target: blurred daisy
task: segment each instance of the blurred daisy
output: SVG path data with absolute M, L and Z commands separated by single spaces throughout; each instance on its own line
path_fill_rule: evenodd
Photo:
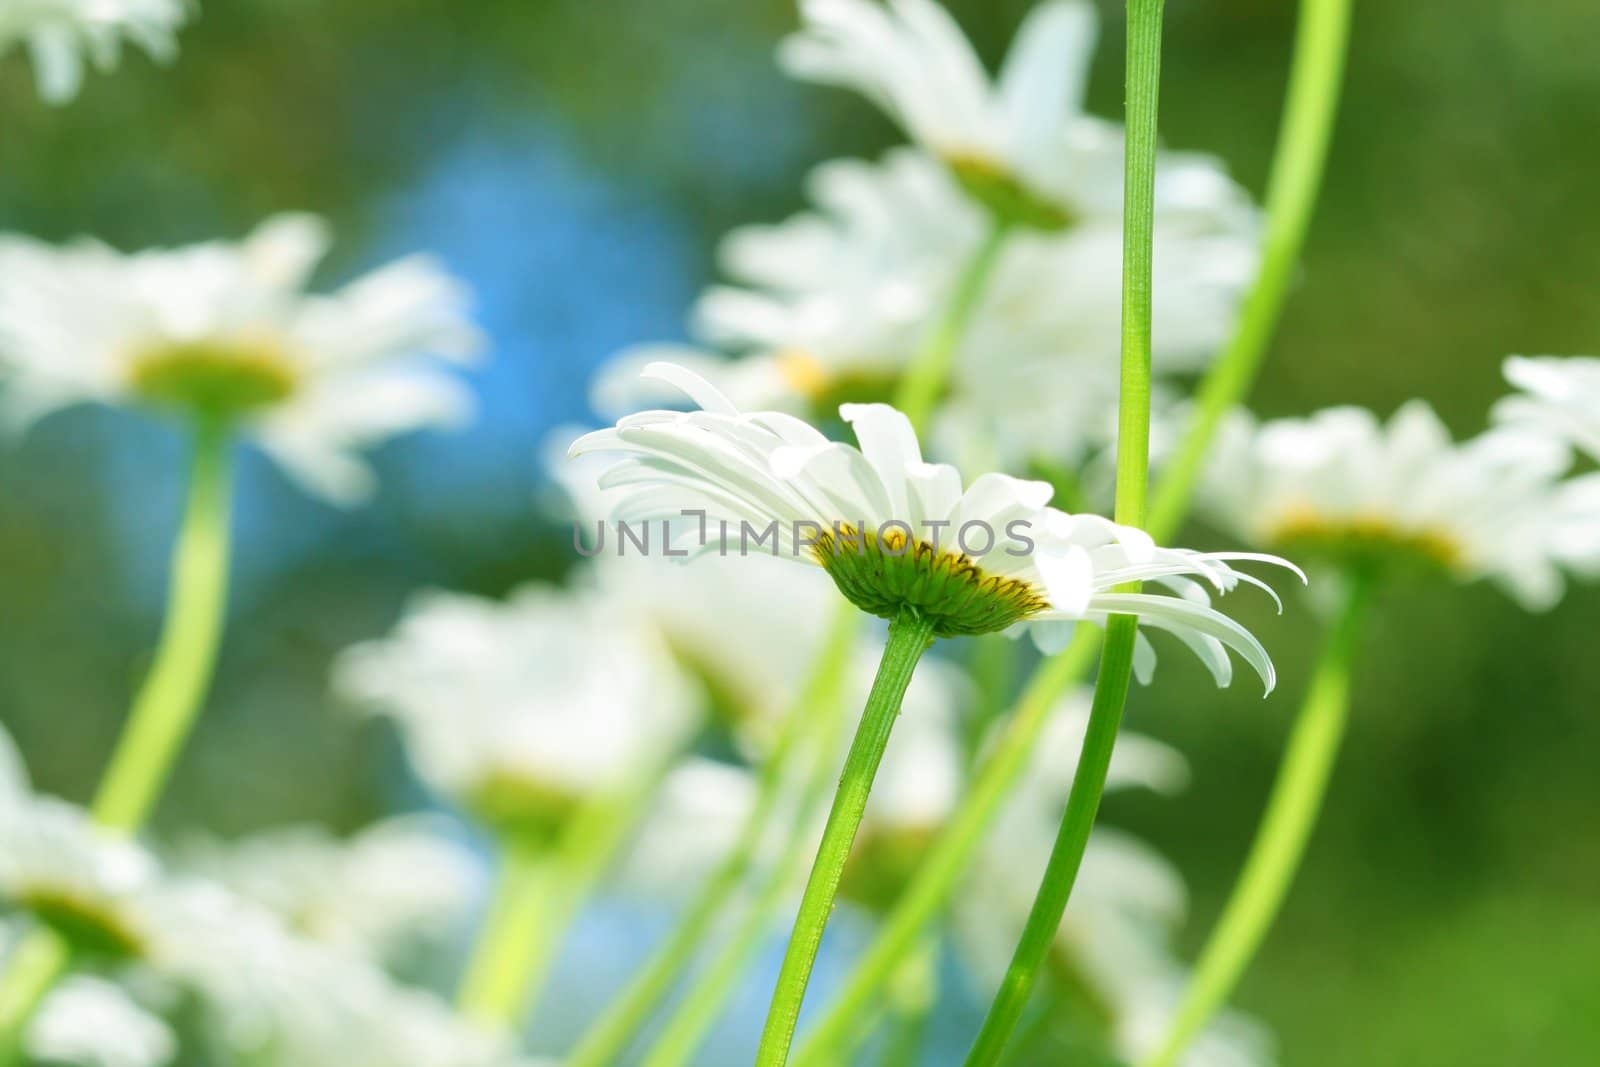
M 402 259 L 361 277 L 331 295 L 311 295 L 305 288 L 329 241 L 325 225 L 309 215 L 280 215 L 266 221 L 244 240 L 125 254 L 88 239 L 59 249 L 21 237 L 0 239 L 0 271 L 9 281 L 0 294 L 0 416 L 21 427 L 55 410 L 88 401 L 166 408 L 201 422 L 240 427 L 306 488 L 339 503 L 351 503 L 372 492 L 373 475 L 359 453 L 391 437 L 421 428 L 461 423 L 471 410 L 465 386 L 422 358 L 430 355 L 463 362 L 477 350 L 479 337 L 466 318 L 467 291 L 424 256 Z
M 593 394 L 596 409 L 618 414 L 661 401 L 660 389 L 641 388 L 638 371 L 654 360 L 680 363 L 713 381 L 743 408 L 775 408 L 817 419 L 830 419 L 840 402 L 888 401 L 984 235 L 984 219 L 937 163 L 913 150 L 900 149 L 875 164 L 845 159 L 820 165 L 809 180 L 814 209 L 776 226 L 745 226 L 726 237 L 718 257 L 732 283 L 710 288 L 694 309 L 693 333 L 705 343 L 742 355 L 734 360 L 686 346 L 648 345 L 625 351 L 600 375 Z M 1051 235 L 1022 231 L 1009 237 L 960 342 L 933 433 L 943 452 L 987 465 L 1016 466 L 1039 458 L 1075 466 L 1109 443 L 1116 398 L 1121 240 L 1121 139 L 1115 128 L 1092 124 L 1084 129 L 1082 180 L 1102 182 L 1071 227 Z M 1158 174 L 1155 277 L 1162 293 L 1154 326 L 1154 368 L 1160 380 L 1201 370 L 1231 333 L 1239 300 L 1255 273 L 1256 215 L 1244 193 L 1207 157 L 1163 153 Z M 979 440 L 990 455 L 967 448 Z
M 614 518 L 682 520 L 685 508 L 705 512 L 700 549 L 750 552 L 752 535 L 771 538 L 770 554 L 822 567 L 849 601 L 870 614 L 891 617 L 912 609 L 932 623 L 936 637 L 979 634 L 1028 625 L 1043 648 L 1059 648 L 1076 621 L 1101 622 L 1111 614 L 1138 615 L 1145 625 L 1174 633 L 1199 655 L 1221 685 L 1232 679 L 1227 647 L 1245 659 L 1271 688 L 1273 668 L 1262 646 L 1248 631 L 1214 609 L 1194 575 L 1224 592 L 1251 578 L 1230 568 L 1229 561 L 1252 557 L 1159 548 L 1143 533 L 1096 516 L 1071 515 L 1047 507 L 1050 486 L 987 473 L 964 489 L 954 466 L 923 463 L 915 434 L 904 415 L 885 405 L 843 405 L 839 415 L 855 429 L 861 448 L 835 443 L 801 420 L 776 412 L 742 413 L 709 383 L 682 368 L 658 363 L 646 373 L 680 387 L 702 410 L 686 413 L 661 410 L 630 416 L 573 444 L 572 453 L 617 453 L 601 484 L 631 488 Z M 1115 592 L 1121 583 L 1145 580 L 1172 588 L 1179 596 Z M 1147 678 L 1154 653 L 1141 644 L 1140 671 Z
M 423 1067 L 514 1067 L 518 1062 L 503 1035 L 482 1032 L 463 1021 L 432 993 L 397 983 L 374 964 L 296 935 L 269 913 L 213 885 L 189 883 L 165 896 L 164 920 L 208 930 L 208 937 L 179 940 L 158 962 L 158 975 L 198 995 L 205 1009 L 205 1023 L 213 1042 L 227 1050 L 224 1062 L 243 1062 L 262 1067 L 388 1067 L 401 1063 Z
M 1457 444 L 1427 404 L 1413 400 L 1384 423 L 1366 409 L 1340 406 L 1305 417 L 1257 423 L 1241 412 L 1223 429 L 1200 500 L 1207 514 L 1260 547 L 1362 568 L 1398 564 L 1442 570 L 1463 581 L 1488 576 L 1530 608 L 1548 608 L 1560 597 L 1564 583 L 1557 564 L 1556 483 L 1569 462 L 1566 447 L 1543 437 L 1496 431 Z
M 292 929 L 313 940 L 379 960 L 390 959 L 420 937 L 438 935 L 469 906 L 479 878 L 478 865 L 468 847 L 448 837 L 437 819 L 410 816 L 387 819 L 345 840 L 309 824 L 271 830 L 237 841 L 191 841 L 179 854 L 183 869 L 215 882 L 276 914 Z
M 669 757 L 696 723 L 699 695 L 656 629 L 595 587 L 582 585 L 568 589 L 525 586 L 503 602 L 465 595 L 429 592 L 415 599 L 390 637 L 349 649 L 335 668 L 335 686 L 347 697 L 395 719 L 417 770 L 430 784 L 462 802 L 491 825 L 543 837 L 584 799 L 628 785 Z
M 186 19 L 191 8 L 182 0 L 7 0 L 0 8 L 0 58 L 20 41 L 31 54 L 40 95 L 52 103 L 63 103 L 76 95 L 82 82 L 85 55 L 99 70 L 109 70 L 117 64 L 123 39 L 133 42 L 158 61 L 170 61 L 176 53 L 175 33 Z
M 1172 935 L 1186 913 L 1187 893 L 1177 870 L 1147 844 L 1125 833 L 1101 826 L 1091 837 L 1071 902 L 1063 916 L 1048 962 L 1046 994 L 1062 998 L 1051 1014 L 1065 1024 L 1067 1040 L 1103 1044 L 1120 1057 L 1137 1061 L 1163 1036 L 1153 1020 L 1169 1018 L 1183 971 L 1173 952 Z M 982 981 L 996 984 L 1004 974 L 1033 902 L 1034 891 L 1054 841 L 1088 721 L 1089 694 L 1085 690 L 1070 697 L 1050 720 L 1028 769 L 986 840 L 953 915 L 958 949 Z M 1187 781 L 1187 768 L 1179 753 L 1150 738 L 1127 732 L 1118 741 L 1107 783 L 1108 790 L 1143 788 L 1171 794 Z M 1259 1028 L 1229 1016 L 1214 1026 L 1183 1062 L 1185 1067 L 1250 1066 L 1271 1063 Z
M 1051 0 L 1034 8 L 1020 29 L 998 79 L 992 81 L 953 18 L 932 0 L 892 0 L 886 7 L 873 0 L 806 0 L 801 5 L 803 28 L 784 43 L 779 56 L 786 69 L 798 77 L 857 89 L 894 119 L 914 140 L 942 159 L 976 199 L 1007 219 L 1046 229 L 1067 224 L 1072 206 L 1051 195 L 1058 173 L 1058 143 L 1069 120 L 1079 113 L 1097 26 L 1091 6 L 1076 0 Z
M 45 998 L 27 1031 L 25 1041 L 29 1055 L 39 1061 L 76 1067 L 162 1067 L 173 1062 L 177 1052 L 177 1041 L 169 1025 L 134 1001 L 122 988 L 107 980 L 85 975 L 71 976 Z
M 152 933 L 145 919 L 150 896 L 159 890 L 158 868 L 152 857 L 139 845 L 95 826 L 83 810 L 45 796 L 0 801 L 0 900 L 54 928 L 81 953 L 120 960 L 143 956 L 152 951 Z
M 616 883 L 629 893 L 642 893 L 652 900 L 687 901 L 721 860 L 732 850 L 757 799 L 757 785 L 754 775 L 744 767 L 695 755 L 673 768 L 652 800 L 650 809 L 615 876 Z
M 1600 357 L 1512 357 L 1505 362 L 1504 372 L 1507 380 L 1522 392 L 1499 401 L 1494 410 L 1494 417 L 1501 424 L 1541 435 L 1552 436 L 1570 443 L 1600 461 Z

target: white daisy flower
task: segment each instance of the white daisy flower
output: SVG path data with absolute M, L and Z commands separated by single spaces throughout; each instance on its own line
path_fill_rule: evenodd
M 10 736 L 0 724 L 0 813 L 8 803 L 19 801 L 27 796 L 30 791 L 29 779 L 24 761 Z
M 426 427 L 458 424 L 470 413 L 470 396 L 460 381 L 426 362 L 426 355 L 464 362 L 477 350 L 479 337 L 466 318 L 467 291 L 425 257 L 408 257 L 369 273 L 328 296 L 306 292 L 309 277 L 329 243 L 325 224 L 309 215 L 279 215 L 242 240 L 124 254 L 88 239 L 59 249 L 22 238 L 0 238 L 0 404 L 0 416 L 20 427 L 60 408 L 91 401 L 175 409 L 190 418 L 240 426 L 303 486 L 338 503 L 355 502 L 372 491 L 374 477 L 359 452 L 393 436 Z
M 1501 424 L 1569 442 L 1600 461 L 1600 357 L 1547 357 L 1511 357 L 1505 363 L 1504 374 L 1511 384 L 1521 390 L 1519 394 L 1503 399 L 1495 406 L 1494 417 Z
M 917 142 L 944 160 L 979 201 L 1014 220 L 1045 229 L 1066 224 L 1071 208 L 1051 197 L 1058 170 L 1058 145 L 1065 126 L 1080 110 L 1096 33 L 1094 9 L 1080 0 L 1053 0 L 1036 6 L 1020 29 L 999 78 L 992 81 L 957 24 L 943 8 L 929 0 L 891 0 L 886 7 L 873 0 L 803 0 L 803 29 L 783 43 L 779 58 L 791 75 L 856 89 L 881 108 Z
M 614 881 L 628 892 L 643 894 L 653 901 L 665 898 L 684 902 L 693 896 L 707 877 L 733 848 L 755 803 L 758 789 L 754 775 L 747 768 L 695 755 L 682 762 L 665 777 L 632 844 L 618 868 Z
M 176 55 L 175 33 L 187 18 L 191 7 L 182 0 L 7 0 L 0 8 L 0 58 L 18 43 L 25 45 L 31 55 L 40 94 L 49 102 L 62 103 L 74 97 L 81 86 L 85 54 L 99 70 L 109 70 L 117 64 L 123 39 L 133 42 L 157 61 L 168 62 Z
M 207 1011 L 205 1020 L 214 1041 L 229 1052 L 228 1060 L 269 1067 L 389 1067 L 400 1062 L 425 1067 L 510 1067 L 517 1062 L 504 1034 L 485 1034 L 459 1018 L 432 993 L 398 984 L 374 964 L 290 933 L 273 915 L 214 886 L 192 881 L 164 895 L 161 919 L 170 926 L 205 929 L 207 937 L 173 938 L 171 948 L 151 965 L 158 975 L 196 993 Z
M 83 953 L 117 959 L 137 958 L 151 951 L 151 935 L 143 918 L 150 895 L 157 891 L 159 870 L 153 858 L 139 845 L 95 826 L 82 809 L 48 797 L 31 796 L 0 803 L 0 900 L 50 926 Z
M 467 595 L 430 593 L 417 597 L 391 636 L 347 651 L 336 668 L 335 683 L 343 694 L 396 720 L 417 769 L 429 783 L 463 803 L 491 824 L 541 835 L 563 819 L 582 799 L 625 786 L 667 757 L 696 723 L 699 694 L 655 629 L 597 588 L 582 586 L 566 589 L 528 586 L 501 602 Z
M 1273 420 L 1259 425 L 1242 412 L 1223 428 L 1200 500 L 1204 512 L 1260 547 L 1365 567 L 1402 563 L 1442 569 L 1463 581 L 1486 577 L 1496 580 L 1528 608 L 1548 608 L 1564 590 L 1555 546 L 1556 482 L 1568 463 L 1567 449 L 1554 441 L 1520 433 L 1491 432 L 1458 444 L 1424 401 L 1413 401 L 1400 408 L 1385 424 L 1367 409 L 1334 407 L 1308 417 Z
M 29 1055 L 38 1061 L 75 1067 L 162 1067 L 173 1062 L 177 1052 L 177 1040 L 171 1029 L 162 1019 L 146 1010 L 114 983 L 88 975 L 73 975 L 48 994 L 27 1029 L 24 1042 Z
M 599 378 L 593 395 L 597 410 L 620 413 L 661 398 L 640 388 L 637 371 L 652 361 L 678 362 L 709 378 L 742 407 L 776 409 L 826 419 L 840 402 L 888 400 L 984 235 L 983 217 L 935 162 L 916 151 L 899 149 L 878 165 L 849 160 L 824 163 L 809 182 L 816 208 L 780 225 L 737 229 L 722 244 L 720 260 L 732 283 L 710 288 L 694 309 L 693 334 L 706 343 L 743 354 L 736 361 L 686 346 L 648 345 L 625 351 Z M 933 432 L 943 451 L 958 456 L 965 440 L 978 439 L 1005 465 L 1043 459 L 1075 466 L 1110 442 L 1118 386 L 1121 140 L 1114 128 L 1095 126 L 1084 133 L 1084 155 L 1105 156 L 1081 170 L 1086 210 L 1066 229 L 1049 235 L 1019 231 L 1009 238 L 960 341 Z M 1245 195 L 1213 161 L 1200 157 L 1162 154 L 1158 174 L 1154 282 L 1162 294 L 1152 331 L 1157 384 L 1203 369 L 1231 332 L 1238 305 L 1256 270 L 1256 216 Z
M 1060 648 L 1074 622 L 1102 622 L 1111 614 L 1137 615 L 1146 626 L 1172 631 L 1196 652 L 1222 685 L 1231 679 L 1230 647 L 1257 671 L 1270 689 L 1274 677 L 1269 657 L 1249 631 L 1215 610 L 1194 575 L 1222 592 L 1252 578 L 1233 570 L 1228 562 L 1248 558 L 1282 564 L 1274 558 L 1159 548 L 1143 533 L 1096 516 L 1071 515 L 1047 507 L 1050 486 L 987 473 L 965 489 L 955 467 L 923 463 L 915 433 L 904 415 L 885 405 L 842 405 L 839 415 L 854 426 L 861 448 L 835 443 L 799 419 L 776 412 L 742 413 L 712 385 L 682 368 L 658 363 L 646 373 L 679 386 L 702 410 L 690 412 L 648 411 L 576 441 L 571 453 L 617 453 L 601 484 L 631 488 L 615 518 L 675 520 L 681 535 L 696 532 L 683 518 L 687 508 L 703 512 L 700 550 L 762 552 L 822 567 L 848 599 L 869 614 L 891 617 L 913 610 L 932 622 L 936 637 L 989 633 L 1027 624 L 1043 647 Z M 1142 580 L 1174 589 L 1179 596 L 1116 592 L 1117 585 Z M 1145 677 L 1153 664 L 1148 645 L 1142 645 L 1138 666 Z
M 271 911 L 303 937 L 375 959 L 389 959 L 420 937 L 439 935 L 467 909 L 480 878 L 479 865 L 467 846 L 447 836 L 440 821 L 426 816 L 403 816 L 385 820 L 344 840 L 317 826 L 303 825 L 269 830 L 232 843 L 213 839 L 190 841 L 179 853 L 181 868 L 208 879 Z

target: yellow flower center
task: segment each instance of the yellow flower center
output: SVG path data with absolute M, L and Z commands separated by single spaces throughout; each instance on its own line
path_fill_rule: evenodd
M 100 903 L 59 886 L 39 886 L 22 890 L 14 897 L 18 907 L 33 914 L 39 921 L 52 928 L 78 951 L 86 955 L 120 960 L 140 957 L 144 951 L 143 941 L 123 918 Z
M 464 806 L 499 835 L 534 843 L 544 843 L 553 839 L 578 806 L 580 799 L 566 789 L 536 780 L 525 772 L 507 769 L 489 771 L 467 789 L 462 799 Z
M 1456 571 L 1465 565 L 1467 553 L 1463 546 L 1448 531 L 1426 528 L 1407 528 L 1387 516 L 1376 514 L 1333 517 L 1308 506 L 1300 506 L 1285 512 L 1270 525 L 1265 540 L 1291 554 L 1320 555 L 1343 563 L 1380 564 L 1397 560 L 1414 562 L 1430 569 Z
M 896 525 L 877 532 L 838 522 L 833 530 L 822 532 L 810 549 L 846 598 L 867 613 L 891 619 L 910 606 L 933 622 L 935 636 L 943 637 L 999 632 L 1049 606 L 1043 592 L 1024 580 L 986 573 L 970 556 L 910 537 Z
M 148 350 L 134 360 L 129 382 L 135 394 L 156 405 L 178 408 L 199 416 L 230 419 L 285 401 L 298 385 L 296 369 L 279 348 L 269 343 L 222 341 L 194 341 L 164 345 Z
M 944 161 L 963 190 L 1002 222 L 1045 232 L 1058 232 L 1071 226 L 1075 220 L 1069 209 L 1028 187 L 1013 173 L 988 157 L 971 153 L 955 152 L 944 155 Z

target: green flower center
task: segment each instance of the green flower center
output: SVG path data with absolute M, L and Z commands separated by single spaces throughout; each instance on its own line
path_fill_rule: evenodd
M 273 346 L 202 341 L 166 345 L 145 353 L 134 362 L 130 382 L 135 393 L 151 403 L 211 418 L 231 419 L 285 401 L 297 387 L 296 371 L 280 351 Z
M 42 886 L 21 891 L 16 897 L 17 905 L 54 930 L 83 955 L 120 960 L 140 957 L 145 949 L 142 940 L 123 918 L 99 903 L 58 887 Z
M 1071 226 L 1075 220 L 1071 211 L 1062 205 L 1039 194 L 1026 186 L 1014 175 L 986 157 L 974 155 L 952 155 L 945 158 L 946 164 L 964 191 L 1001 221 L 1024 228 L 1047 232 L 1058 232 Z
M 552 841 L 578 807 L 579 798 L 568 791 L 537 780 L 524 773 L 499 769 L 482 776 L 462 797 L 463 805 L 498 835 L 536 844 Z
M 938 832 L 938 827 L 864 831 L 858 838 L 849 856 L 841 883 L 840 894 L 868 910 L 880 914 L 886 914 L 899 898 L 926 855 Z
M 1328 517 L 1308 507 L 1288 512 L 1271 525 L 1265 540 L 1290 557 L 1324 558 L 1344 566 L 1372 568 L 1396 564 L 1426 570 L 1454 573 L 1464 566 L 1467 552 L 1449 532 L 1433 529 L 1405 529 L 1385 516 Z
M 838 522 L 833 530 L 823 532 L 810 547 L 815 557 L 849 601 L 870 614 L 892 619 L 908 606 L 933 623 L 936 638 L 999 632 L 1049 606 L 1041 590 L 1019 579 L 988 574 L 966 554 L 950 551 L 911 537 L 896 525 L 877 532 Z

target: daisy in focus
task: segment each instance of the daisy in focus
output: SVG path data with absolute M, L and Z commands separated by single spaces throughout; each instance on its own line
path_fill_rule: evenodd
M 0 236 L 0 418 L 20 429 L 59 409 L 86 402 L 165 409 L 204 427 L 242 430 L 306 489 L 337 503 L 353 504 L 371 493 L 375 479 L 359 453 L 401 433 L 462 423 L 471 411 L 470 397 L 460 380 L 441 371 L 428 357 L 463 363 L 477 352 L 480 337 L 467 319 L 468 296 L 463 286 L 425 257 L 409 257 L 380 268 L 325 296 L 307 292 L 310 276 L 329 245 L 327 227 L 311 215 L 279 215 L 265 222 L 243 240 L 124 254 L 89 239 L 58 248 L 25 238 Z
M 696 533 L 686 514 L 704 513 L 695 550 L 749 553 L 753 536 L 762 538 L 754 550 L 823 568 L 848 600 L 867 613 L 892 619 L 909 614 L 927 622 L 936 638 L 1029 628 L 1043 649 L 1060 648 L 1076 622 L 1102 622 L 1112 614 L 1137 615 L 1145 626 L 1172 632 L 1197 653 L 1221 685 L 1231 681 L 1230 648 L 1254 668 L 1270 690 L 1273 680 L 1272 663 L 1257 638 L 1211 606 L 1201 581 L 1222 593 L 1254 580 L 1229 565 L 1246 558 L 1290 567 L 1279 558 L 1161 548 L 1141 532 L 1093 515 L 1071 515 L 1048 507 L 1050 485 L 987 473 L 965 488 L 954 466 L 924 463 L 916 437 L 904 415 L 885 405 L 842 405 L 839 415 L 854 428 L 860 448 L 834 442 L 800 419 L 777 412 L 742 413 L 711 384 L 680 367 L 656 363 L 645 373 L 679 388 L 701 408 L 691 412 L 646 411 L 575 442 L 572 455 L 600 452 L 617 456 L 600 480 L 603 487 L 629 487 L 614 518 L 621 521 L 658 519 L 671 524 L 681 541 Z M 1143 580 L 1174 590 L 1177 596 L 1119 592 L 1116 586 Z M 1142 642 L 1138 666 L 1146 678 L 1153 666 L 1153 651 Z
M 1489 577 L 1531 610 L 1552 607 L 1564 590 L 1559 547 L 1570 531 L 1560 519 L 1560 477 L 1570 462 L 1566 446 L 1545 436 L 1492 431 L 1458 444 L 1426 403 L 1413 400 L 1384 422 L 1365 408 L 1337 407 L 1308 416 L 1259 423 L 1240 412 L 1221 434 L 1200 500 L 1208 516 L 1259 547 L 1360 571 L 1397 566 L 1443 572 L 1462 582 Z
M 0 58 L 19 42 L 31 55 L 40 96 L 52 103 L 63 103 L 74 97 L 82 84 L 85 57 L 102 72 L 116 66 L 124 39 L 137 45 L 158 62 L 169 62 L 176 54 L 175 34 L 192 9 L 184 0 L 8 0 L 0 9 Z
M 335 667 L 335 687 L 344 697 L 395 720 L 414 765 L 426 783 L 463 805 L 493 829 L 544 842 L 584 800 L 625 787 L 662 765 L 684 742 L 698 721 L 699 692 L 654 628 L 597 589 L 579 586 L 568 590 L 527 586 L 502 602 L 468 595 L 428 593 L 416 598 L 391 636 L 349 649 Z

